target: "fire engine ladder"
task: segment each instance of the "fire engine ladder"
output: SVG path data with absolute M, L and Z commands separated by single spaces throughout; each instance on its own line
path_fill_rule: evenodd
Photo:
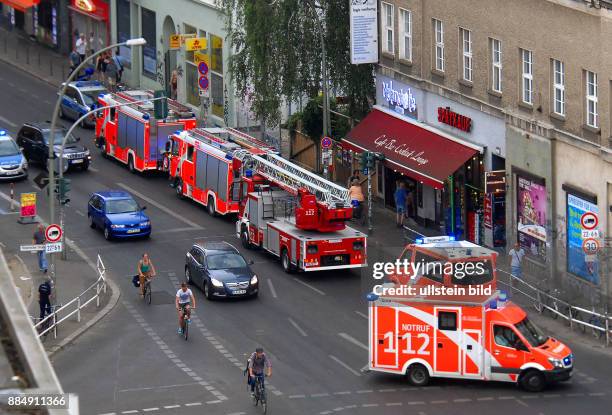
M 249 157 L 253 168 L 258 172 L 269 179 L 296 189 L 301 188 L 305 188 L 317 197 L 317 199 L 322 200 L 331 207 L 338 206 L 350 206 L 350 199 L 348 190 L 328 180 L 322 178 L 290 162 L 275 154 L 269 153 L 262 156 L 252 155 Z

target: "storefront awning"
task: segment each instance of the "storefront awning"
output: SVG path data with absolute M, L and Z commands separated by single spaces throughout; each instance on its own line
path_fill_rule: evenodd
M 27 9 L 39 4 L 41 0 L 0 0 L 0 2 L 19 11 L 23 12 Z
M 404 118 L 382 107 L 375 106 L 372 112 L 342 140 L 342 146 L 356 152 L 370 151 L 379 152 L 385 155 L 385 165 L 390 168 L 401 172 L 432 187 L 439 189 L 443 187 L 444 180 L 468 160 L 476 154 L 483 151 L 482 147 L 460 140 L 434 128 L 414 120 Z

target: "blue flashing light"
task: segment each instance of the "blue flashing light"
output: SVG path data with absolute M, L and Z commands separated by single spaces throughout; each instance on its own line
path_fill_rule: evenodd
M 498 298 L 500 302 L 508 301 L 507 300 L 507 293 L 505 291 L 501 290 L 500 291 Z
M 6 135 L 6 131 L 4 130 L 0 130 L 0 136 L 4 136 Z
M 228 154 L 227 155 L 226 153 L 225 158 L 231 161 L 232 159 L 233 161 L 233 159 L 232 155 Z
M 253 175 L 253 171 L 249 169 L 250 170 L 246 170 L 245 174 L 247 178 L 251 178 Z
M 416 244 L 420 244 L 419 245 L 424 243 L 424 239 L 422 238 L 417 238 L 415 241 Z
M 455 236 L 451 235 L 447 236 L 449 237 L 449 241 L 456 241 L 456 240 Z
M 144 120 L 148 120 L 150 119 L 150 115 L 146 113 L 144 115 L 143 113 L 143 118 Z
M 372 292 L 370 294 L 369 292 L 366 296 L 367 301 L 371 301 L 370 302 L 378 300 L 379 296 L 376 294 Z
M 176 135 L 178 135 L 183 131 L 181 130 L 177 130 L 173 133 Z
M 497 301 L 494 300 L 489 303 L 489 308 L 493 310 L 497 309 Z

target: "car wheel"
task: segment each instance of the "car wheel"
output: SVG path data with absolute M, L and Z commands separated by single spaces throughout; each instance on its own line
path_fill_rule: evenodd
M 247 249 L 251 249 L 252 248 L 252 244 L 250 242 L 247 230 L 246 231 L 246 227 L 244 227 L 241 231 L 241 242 L 243 247 Z
M 106 150 L 106 145 L 105 140 L 104 138 L 100 138 L 100 143 L 99 148 L 102 156 L 106 158 L 107 157 Z
M 429 382 L 430 378 L 429 373 L 426 367 L 421 364 L 414 364 L 409 367 L 407 372 L 407 376 L 409 383 L 415 386 L 426 386 Z
M 211 196 L 209 196 L 207 206 L 208 212 L 211 217 L 215 217 L 216 216 L 216 212 L 214 198 Z
M 182 180 L 179 179 L 175 187 L 176 193 L 179 199 L 183 199 L 184 198 L 183 191 L 183 185 Z
M 190 271 L 188 267 L 186 265 L 185 270 L 185 277 L 186 281 L 189 285 L 193 285 L 193 280 L 192 280 Z
M 131 154 L 128 158 L 128 170 L 135 175 L 136 171 L 134 164 L 133 156 Z
M 210 282 L 205 281 L 203 284 L 203 289 L 205 297 L 209 300 L 213 300 L 212 290 L 211 290 L 210 286 Z
M 84 163 L 81 168 L 81 170 L 85 172 L 86 171 L 87 171 L 89 167 L 89 163 Z
M 112 239 L 112 235 L 109 227 L 105 227 L 104 230 L 104 236 L 106 240 L 110 241 Z
M 285 247 L 282 251 L 281 256 L 281 262 L 283 269 L 286 273 L 292 273 L 293 271 L 293 267 L 290 261 L 290 260 L 287 249 Z
M 93 217 L 90 214 L 88 217 L 89 220 L 89 224 L 90 228 L 95 229 L 96 227 L 96 225 L 95 225 Z
M 529 370 L 524 374 L 520 377 L 519 382 L 522 388 L 530 392 L 539 392 L 543 390 L 546 384 L 546 381 L 544 376 L 540 371 L 536 370 Z

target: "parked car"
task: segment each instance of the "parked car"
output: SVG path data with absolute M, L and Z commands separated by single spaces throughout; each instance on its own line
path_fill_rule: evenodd
M 17 144 L 21 147 L 28 162 L 35 162 L 41 164 L 46 169 L 49 151 L 50 122 L 42 123 L 27 123 L 22 126 L 17 135 Z M 64 151 L 64 157 L 63 168 L 64 172 L 73 167 L 77 167 L 83 170 L 87 170 L 89 166 L 91 159 L 90 151 L 84 146 L 78 143 L 81 139 L 71 134 L 66 140 Z M 63 126 L 59 125 L 55 128 L 54 149 L 55 156 L 59 162 L 59 159 L 62 139 L 66 136 L 67 131 Z M 56 171 L 58 168 L 59 163 L 56 163 Z
M 25 179 L 27 175 L 28 164 L 21 150 L 18 146 L 13 138 L 9 136 L 5 130 L 0 130 L 0 180 Z
M 146 206 L 141 207 L 133 197 L 128 192 L 112 190 L 93 193 L 90 198 L 88 205 L 88 218 L 91 229 L 99 228 L 103 231 L 105 239 L 109 240 L 116 238 L 149 237 L 152 229 L 150 219 L 144 212 Z
M 247 262 L 235 247 L 226 242 L 199 242 L 194 244 L 186 255 L 185 276 L 188 283 L 196 285 L 202 289 L 207 299 L 234 297 L 258 296 L 258 277 L 251 269 L 252 261 Z
M 76 120 L 97 106 L 98 96 L 108 92 L 106 88 L 98 81 L 76 81 L 68 84 L 66 91 L 60 103 L 59 114 L 60 118 L 67 118 Z M 81 127 L 95 128 L 95 114 L 92 114 L 81 122 Z

